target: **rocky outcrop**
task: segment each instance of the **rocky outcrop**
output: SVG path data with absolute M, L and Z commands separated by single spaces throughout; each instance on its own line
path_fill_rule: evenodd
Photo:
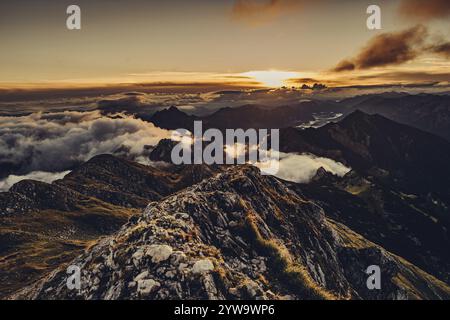
M 149 156 L 150 160 L 155 161 L 163 161 L 169 163 L 173 162 L 172 161 L 171 156 L 172 149 L 179 143 L 170 139 L 161 139 L 158 143 L 157 145 L 152 151 Z
M 21 194 L 13 192 L 0 192 L 0 215 L 2 216 L 9 215 L 17 213 L 22 214 L 34 209 L 35 204 L 32 200 Z
M 52 209 L 66 211 L 76 210 L 77 205 L 84 199 L 86 201 L 87 197 L 81 195 L 74 191 L 63 186 L 54 185 L 32 180 L 23 180 L 11 186 L 10 192 L 14 194 L 19 194 L 29 199 L 33 202 L 33 209 Z
M 106 202 L 125 207 L 145 207 L 148 201 L 157 200 L 175 191 L 176 187 L 175 184 L 177 177 L 165 172 L 149 166 L 146 166 L 110 155 L 105 154 L 94 157 L 71 172 L 64 179 L 57 182 L 57 184 L 75 190 L 80 193 L 100 199 Z
M 158 200 L 168 195 L 213 175 L 218 168 L 211 168 L 207 166 L 175 166 L 161 170 L 155 167 L 146 166 L 110 155 L 99 155 L 76 168 L 62 179 L 51 184 L 30 180 L 23 180 L 16 184 L 7 192 L 0 193 L 0 269 L 0 298 L 27 285 L 75 257 L 84 248 L 100 237 L 111 234 L 125 224 L 130 216 L 142 211 L 150 201 Z
M 290 189 L 282 182 L 272 177 L 261 176 L 256 168 L 244 166 L 231 168 L 193 186 L 148 205 L 142 215 L 133 217 L 117 234 L 101 240 L 71 263 L 82 268 L 81 290 L 69 290 L 66 285 L 67 274 L 64 268 L 56 270 L 36 284 L 17 293 L 11 298 L 56 299 L 302 299 L 415 299 L 450 299 L 450 287 L 399 257 L 372 243 L 342 224 L 328 218 L 320 206 Z M 364 270 L 371 265 L 379 265 L 382 272 L 382 290 L 369 290 L 366 285 L 367 275 Z

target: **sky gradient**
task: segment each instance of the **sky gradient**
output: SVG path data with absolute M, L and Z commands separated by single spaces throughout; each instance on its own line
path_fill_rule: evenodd
M 0 5 L 0 70 L 0 86 L 8 88 L 20 87 L 136 83 L 153 83 L 157 84 L 220 83 L 241 86 L 277 86 L 281 84 L 297 84 L 319 81 L 332 85 L 410 82 L 450 81 L 450 65 L 448 51 L 436 53 L 440 44 L 446 51 L 450 33 L 448 1 L 426 1 L 428 10 L 415 6 L 416 0 L 392 1 L 304 1 L 300 0 L 240 1 L 175 0 L 161 1 L 127 0 L 69 1 L 20 0 Z M 400 54 L 404 60 L 390 63 L 361 68 L 356 64 L 371 41 L 379 35 L 404 32 L 420 25 L 426 30 L 414 36 L 410 52 Z M 66 30 L 66 7 L 71 4 L 79 4 L 82 14 L 82 29 L 78 31 Z M 366 28 L 366 9 L 369 4 L 378 4 L 382 10 L 382 30 L 372 31 Z M 336 72 L 336 66 L 351 61 L 355 67 Z M 390 42 L 389 37 L 382 45 Z M 392 41 L 398 44 L 398 38 Z

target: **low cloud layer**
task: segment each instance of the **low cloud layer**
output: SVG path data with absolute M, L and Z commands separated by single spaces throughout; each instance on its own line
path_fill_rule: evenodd
M 314 176 L 319 168 L 323 167 L 327 171 L 339 176 L 342 176 L 351 170 L 351 169 L 340 163 L 328 158 L 318 157 L 308 154 L 297 154 L 289 153 L 291 154 L 280 153 L 279 168 L 278 173 L 275 175 L 279 178 L 289 181 L 300 183 L 308 183 Z
M 450 17 L 450 1 L 446 0 L 402 0 L 402 1 L 399 7 L 399 13 L 403 16 L 412 19 L 416 19 L 424 21 L 429 21 L 435 19 L 444 19 Z
M 20 181 L 29 179 L 43 182 L 50 183 L 56 180 L 61 179 L 71 171 L 58 172 L 56 173 L 51 172 L 35 171 L 22 176 L 16 175 L 10 175 L 6 178 L 0 181 L 0 192 L 8 191 L 14 184 Z
M 98 154 L 109 153 L 118 154 L 133 159 L 142 155 L 148 145 L 156 145 L 159 140 L 170 136 L 170 132 L 154 127 L 152 124 L 130 116 L 119 114 L 110 117 L 102 116 L 99 111 L 84 112 L 72 111 L 44 113 L 34 113 L 28 116 L 14 117 L 0 117 L 0 166 L 3 178 L 11 173 L 24 175 L 34 171 L 57 172 L 68 170 Z

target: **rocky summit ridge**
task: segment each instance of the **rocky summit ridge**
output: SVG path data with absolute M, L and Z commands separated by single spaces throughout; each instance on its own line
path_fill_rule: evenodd
M 234 166 L 198 183 L 149 204 L 142 214 L 134 216 L 117 233 L 101 239 L 70 263 L 81 268 L 81 290 L 68 290 L 66 266 L 62 266 L 35 283 L 14 294 L 10 298 L 46 299 L 309 299 L 450 299 L 450 287 L 412 264 L 364 238 L 344 225 L 329 218 L 319 205 L 289 188 L 284 182 L 274 177 L 262 176 L 256 168 L 247 166 Z M 366 268 L 374 264 L 380 266 L 383 274 L 382 290 L 368 290 Z

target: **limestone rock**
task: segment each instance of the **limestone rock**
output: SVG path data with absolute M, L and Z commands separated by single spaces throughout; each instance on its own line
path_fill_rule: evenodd
M 208 259 L 202 259 L 204 260 L 200 260 L 195 263 L 192 269 L 192 272 L 195 274 L 201 274 L 206 273 L 210 271 L 214 270 L 214 266 L 212 262 Z

